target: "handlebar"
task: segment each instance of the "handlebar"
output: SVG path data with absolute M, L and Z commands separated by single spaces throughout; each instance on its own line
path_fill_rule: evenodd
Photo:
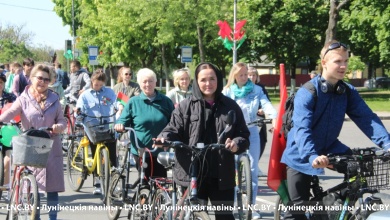
M 0 126 L 8 125 L 19 126 L 21 122 L 15 122 L 11 121 L 9 122 L 0 122 Z
M 252 125 L 258 125 L 256 126 L 261 127 L 265 124 L 272 124 L 272 120 L 274 119 L 265 119 L 259 118 L 261 119 L 257 119 L 254 121 L 247 123 L 247 126 Z
M 80 111 L 82 110 L 78 108 L 76 114 L 78 115 L 76 116 L 81 116 L 86 117 L 99 119 L 106 118 L 114 117 L 116 115 L 117 111 L 117 110 L 114 106 L 114 113 L 110 115 L 106 116 L 101 116 L 89 115 Z
M 373 159 L 380 159 L 384 161 L 386 161 L 390 160 L 390 152 L 380 149 L 376 147 L 371 147 L 369 148 L 362 148 L 352 149 L 352 155 L 339 155 L 329 154 L 327 155 L 329 162 L 329 164 L 334 165 L 336 165 L 342 163 L 353 161 L 357 162 L 370 160 Z
M 164 140 L 164 144 L 160 141 L 154 141 L 154 144 L 157 145 L 161 145 L 165 147 L 174 148 L 184 148 L 192 150 L 199 149 L 197 150 L 210 149 L 208 148 L 215 149 L 225 149 L 226 144 L 221 144 L 215 143 L 206 145 L 200 144 L 199 144 L 196 146 L 191 146 L 179 141 L 172 141 Z
M 77 102 L 77 98 L 75 96 L 71 94 L 66 94 L 68 95 L 65 95 L 67 105 L 68 104 L 76 104 Z

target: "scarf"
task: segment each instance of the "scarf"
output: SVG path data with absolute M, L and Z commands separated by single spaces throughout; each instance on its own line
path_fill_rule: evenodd
M 45 104 L 48 94 L 48 90 L 47 90 L 42 93 L 40 93 L 35 89 L 31 86 L 29 91 L 30 93 L 34 98 L 37 102 L 41 108 L 42 109 L 44 109 Z
M 235 98 L 237 98 L 239 99 L 244 97 L 253 90 L 254 86 L 254 84 L 250 81 L 252 80 L 248 80 L 240 89 L 236 83 L 235 83 L 231 86 L 233 93 L 234 91 Z

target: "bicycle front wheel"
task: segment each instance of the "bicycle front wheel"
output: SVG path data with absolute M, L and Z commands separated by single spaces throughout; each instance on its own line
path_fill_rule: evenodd
M 68 182 L 70 186 L 73 191 L 77 192 L 82 188 L 84 181 L 82 170 L 85 168 L 83 168 L 84 160 L 84 154 L 81 148 L 78 152 L 77 151 L 77 150 L 79 143 L 75 140 L 68 150 L 67 161 L 67 176 Z
M 122 179 L 120 173 L 115 172 L 113 175 L 110 182 L 109 189 L 107 193 L 106 205 L 108 206 L 107 213 L 107 215 L 110 220 L 117 220 L 121 212 L 121 209 L 123 205 L 122 195 L 124 191 L 123 188 L 124 184 L 123 182 L 125 181 L 123 177 Z
M 106 201 L 106 197 L 108 190 L 110 174 L 110 162 L 108 153 L 107 148 L 103 147 L 100 151 L 100 159 L 99 163 L 100 169 L 99 177 L 100 177 L 102 191 L 101 198 L 104 204 Z
M 208 214 L 206 213 L 208 212 L 203 211 L 199 211 L 197 212 L 193 212 L 193 218 L 191 219 L 198 220 L 210 220 L 210 218 Z
M 244 220 L 250 220 L 252 214 L 251 210 L 252 198 L 252 179 L 250 165 L 249 157 L 245 154 L 240 157 L 240 158 L 238 162 L 237 170 L 238 180 L 237 200 L 238 210 L 239 219 Z
M 13 190 L 14 192 L 11 197 L 11 203 L 10 212 L 11 216 L 10 220 L 19 219 L 35 219 L 35 215 L 37 214 L 38 200 L 38 189 L 35 177 L 31 174 L 22 174 L 21 178 L 20 178 L 18 191 L 18 195 L 16 198 L 16 194 L 15 187 Z
M 172 210 L 167 210 L 167 203 L 168 205 L 170 200 L 168 194 L 165 190 L 159 189 L 158 189 L 153 197 L 152 206 L 151 205 L 152 210 L 151 215 L 152 213 L 152 219 L 169 219 L 169 216 L 172 215 Z
M 275 204 L 274 215 L 274 220 L 280 220 L 284 218 L 283 207 L 283 202 L 280 196 L 278 194 L 277 199 Z
M 70 145 L 71 146 L 73 144 L 74 140 L 74 129 L 72 121 L 70 117 L 73 117 L 71 116 L 70 116 L 69 112 L 66 112 L 65 115 L 65 117 L 67 121 L 67 125 L 66 129 L 62 132 L 61 136 L 62 144 L 62 150 L 65 152 L 67 152 Z
M 148 202 L 150 191 L 149 189 L 141 189 L 139 193 L 137 191 L 135 194 L 135 200 L 134 204 L 136 204 L 140 205 L 140 207 L 143 207 L 148 204 Z M 148 218 L 149 212 L 144 210 L 141 208 L 140 209 L 130 210 L 131 212 L 131 220 L 147 220 Z

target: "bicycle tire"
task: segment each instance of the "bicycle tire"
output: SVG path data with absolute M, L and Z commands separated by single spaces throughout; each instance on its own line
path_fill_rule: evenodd
M 252 188 L 252 179 L 249 159 L 248 155 L 245 154 L 240 157 L 237 165 L 238 173 L 238 184 L 237 199 L 238 211 L 239 219 L 242 220 L 250 220 L 251 218 L 252 213 L 251 209 L 252 201 Z
M 165 204 L 168 204 L 170 199 L 169 198 L 168 194 L 165 190 L 159 189 L 158 189 L 153 196 L 152 204 L 151 208 L 152 210 L 151 211 L 152 219 L 169 219 L 169 215 L 170 217 L 172 215 L 172 211 L 171 209 L 167 210 L 166 206 L 168 206 Z
M 38 204 L 38 189 L 37 185 L 36 180 L 33 174 L 28 173 L 28 174 L 23 173 L 21 176 L 19 183 L 19 194 L 18 198 L 13 198 L 18 200 L 19 204 L 15 213 L 17 215 L 14 215 L 14 219 L 35 219 L 35 216 L 37 212 Z
M 138 195 L 138 192 L 134 195 L 135 196 L 135 200 L 134 204 L 140 204 L 141 206 L 145 204 L 147 204 L 150 192 L 150 190 L 148 189 L 141 189 Z M 140 209 L 132 210 L 131 213 L 131 220 L 147 220 L 149 216 L 148 217 L 149 213 L 145 210 L 142 210 L 142 208 Z
M 77 150 L 79 143 L 78 141 L 74 141 L 70 148 L 68 149 L 67 162 L 67 177 L 70 188 L 74 191 L 77 192 L 82 188 L 84 182 L 83 173 L 77 170 L 72 166 L 72 162 L 75 155 L 74 155 Z M 75 160 L 76 164 L 74 165 L 79 168 L 83 169 L 85 157 L 84 159 L 84 153 L 82 149 L 81 149 L 78 154 L 76 159 Z
M 68 149 L 71 144 L 73 144 L 74 140 L 74 127 L 70 118 L 71 116 L 70 117 L 69 113 L 65 113 L 64 115 L 67 121 L 67 125 L 66 129 L 62 132 L 61 136 L 62 144 L 62 149 L 65 153 L 68 152 Z
M 278 194 L 277 197 L 275 204 L 274 215 L 274 220 L 282 220 L 284 216 L 283 211 L 282 213 L 281 205 L 283 205 L 283 202 L 280 196 Z
M 193 212 L 193 219 L 196 220 L 210 220 L 210 218 L 208 214 L 206 213 L 208 212 L 202 211 L 195 211 L 197 212 Z
M 3 154 L 1 150 L 1 147 L 0 149 L 0 186 L 3 186 L 4 184 L 4 158 Z M 2 195 L 2 190 L 0 190 L 0 199 Z M 2 147 L 4 147 L 3 145 Z
M 122 197 L 123 189 L 123 183 L 124 179 L 122 178 L 121 177 L 120 173 L 115 172 L 111 178 L 109 188 L 107 195 L 106 204 L 108 206 L 107 213 L 108 219 L 113 220 L 114 220 L 118 219 L 122 209 L 121 210 L 122 206 L 116 205 L 114 204 L 114 200 L 120 200 L 124 197 Z
M 17 220 L 16 206 L 15 195 L 15 190 L 13 189 L 16 189 L 16 181 L 13 185 L 11 192 L 12 192 L 10 197 L 8 210 L 7 213 L 6 220 Z
M 99 161 L 100 171 L 99 177 L 101 182 L 101 186 L 102 190 L 101 199 L 103 202 L 105 204 L 107 196 L 106 196 L 108 191 L 110 175 L 110 161 L 107 148 L 105 147 L 104 147 L 100 149 L 100 158 L 101 160 Z

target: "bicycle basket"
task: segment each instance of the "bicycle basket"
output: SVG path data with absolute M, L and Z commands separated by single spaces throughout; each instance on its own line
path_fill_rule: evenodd
M 12 137 L 13 159 L 13 164 L 17 165 L 21 165 L 30 166 L 41 168 L 45 168 L 46 166 L 49 155 L 52 148 L 53 142 L 50 137 L 45 131 L 33 130 L 35 132 L 28 132 L 21 135 Z M 42 134 L 45 133 L 46 135 Z
M 371 160 L 362 161 L 358 162 L 348 163 L 348 178 L 355 176 L 359 173 L 363 181 L 365 180 L 367 188 L 380 190 L 381 189 L 389 189 L 389 177 L 390 161 L 384 161 L 378 158 L 375 158 Z
M 100 143 L 103 142 L 110 142 L 115 141 L 114 131 L 113 133 L 111 130 L 109 125 L 113 125 L 113 122 L 105 122 L 99 123 L 99 121 L 97 120 L 86 121 L 85 124 L 84 129 L 90 141 L 94 144 Z

